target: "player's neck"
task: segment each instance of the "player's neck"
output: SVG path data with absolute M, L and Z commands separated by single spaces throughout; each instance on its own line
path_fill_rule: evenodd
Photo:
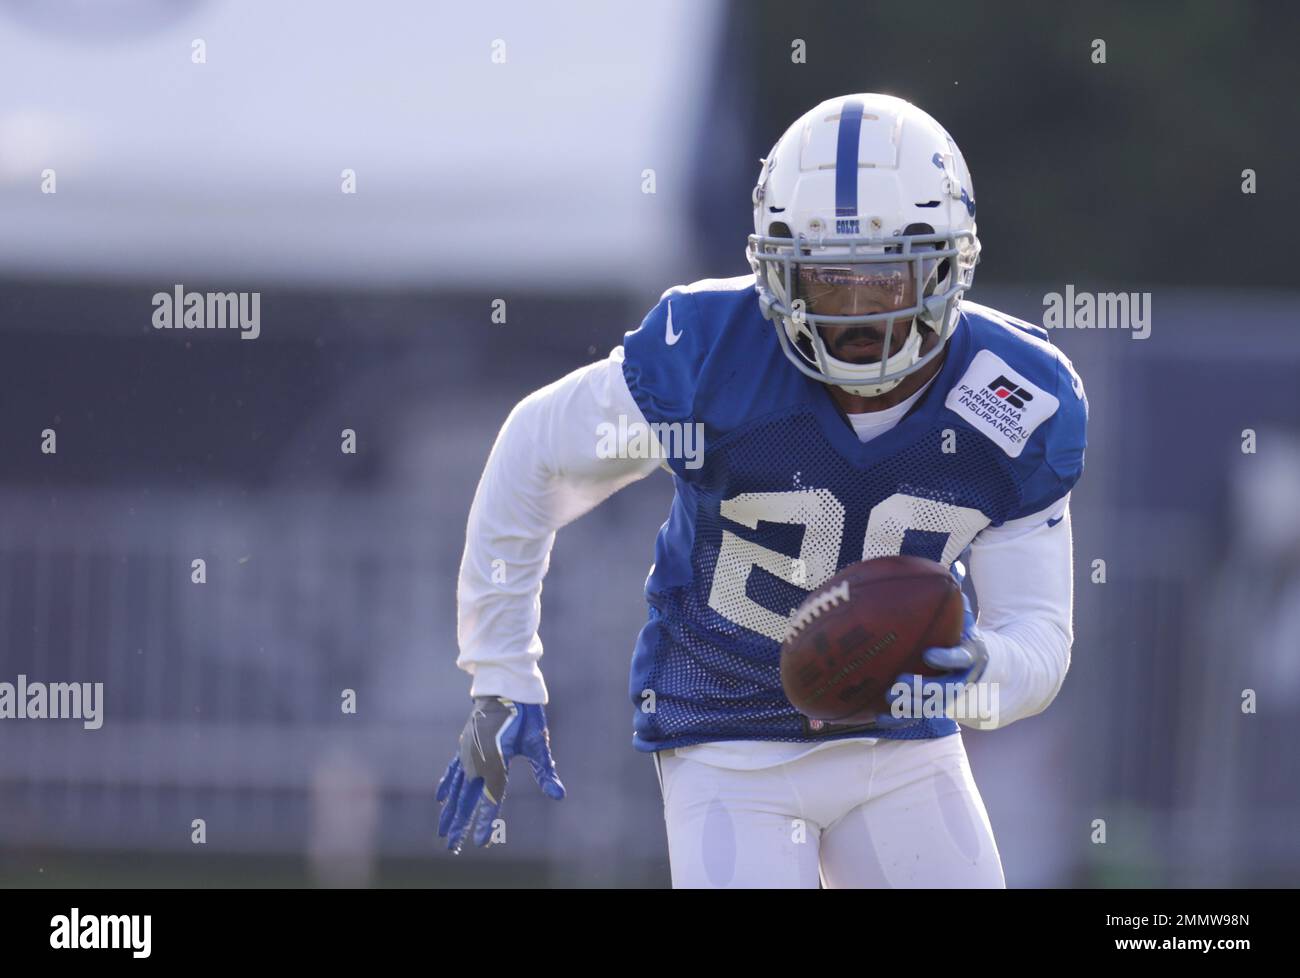
M 885 410 L 906 400 L 918 391 L 936 375 L 941 368 L 946 355 L 946 349 L 918 372 L 907 377 L 891 390 L 874 397 L 866 397 L 853 394 L 837 386 L 827 385 L 827 390 L 839 408 L 844 412 L 850 414 L 859 414 Z

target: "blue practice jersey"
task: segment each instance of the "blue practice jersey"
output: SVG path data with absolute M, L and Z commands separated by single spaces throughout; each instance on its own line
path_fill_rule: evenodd
M 650 615 L 637 640 L 630 682 L 636 748 L 647 751 L 734 739 L 799 742 L 868 735 L 904 739 L 931 738 L 956 732 L 956 721 L 941 717 L 896 730 L 828 724 L 816 729 L 786 700 L 779 677 L 779 649 L 789 616 L 806 596 L 834 573 L 861 560 L 903 553 L 952 564 L 982 529 L 1041 511 L 1066 495 L 1083 471 L 1087 406 L 1081 382 L 1067 359 L 1048 342 L 1046 330 L 966 301 L 939 374 L 896 427 L 866 443 L 861 442 L 822 384 L 804 376 L 784 357 L 772 324 L 761 313 L 752 276 L 703 282 L 669 291 L 625 342 L 624 375 L 632 395 L 650 424 L 700 424 L 703 432 L 703 454 L 670 458 L 676 492 L 669 517 L 658 535 L 655 564 L 645 586 Z

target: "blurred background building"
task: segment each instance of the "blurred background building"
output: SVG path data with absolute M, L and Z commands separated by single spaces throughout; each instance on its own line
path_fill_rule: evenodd
M 914 100 L 947 125 L 974 171 L 984 255 L 972 299 L 1039 321 L 1047 291 L 1151 291 L 1152 336 L 1137 342 L 1125 330 L 1056 331 L 1088 386 L 1092 414 L 1087 471 L 1075 494 L 1076 636 L 1072 673 L 1051 710 L 999 732 L 964 734 L 1012 885 L 1288 885 L 1300 878 L 1300 774 L 1289 734 L 1300 715 L 1300 409 L 1293 384 L 1300 358 L 1290 173 L 1299 138 L 1290 107 L 1300 10 L 1269 4 L 1032 5 L 856 5 L 725 2 L 640 5 L 258 4 L 241 0 L 0 0 L 0 680 L 104 681 L 105 723 L 0 721 L 0 885 L 667 885 L 662 807 L 650 759 L 632 750 L 626 676 L 655 535 L 672 495 L 666 475 L 632 486 L 560 534 L 542 604 L 553 745 L 570 798 L 545 802 L 521 767 L 511 781 L 507 846 L 451 858 L 438 843 L 432 788 L 453 751 L 468 705 L 468 677 L 455 669 L 455 578 L 470 499 L 497 428 L 519 397 L 611 349 L 672 283 L 741 273 L 756 160 L 807 106 L 842 91 L 882 90 Z M 261 293 L 261 335 L 152 329 L 152 295 L 186 289 Z M 357 432 L 358 454 L 339 452 L 342 429 Z M 207 560 L 207 584 L 190 583 L 193 559 Z M 57 431 L 57 455 L 39 451 L 45 428 Z M 1242 715 L 1244 689 L 1258 692 L 1258 714 Z M 1243 169 L 1257 171 L 1258 193 L 1242 193 Z M 1257 432 L 1258 452 L 1242 454 L 1245 428 Z

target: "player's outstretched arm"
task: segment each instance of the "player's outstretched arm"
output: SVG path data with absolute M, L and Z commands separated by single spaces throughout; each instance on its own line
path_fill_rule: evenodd
M 645 422 L 628 389 L 622 373 L 623 350 L 617 347 L 607 359 L 584 367 L 529 395 L 514 408 L 497 436 L 480 480 L 470 512 L 458 586 L 458 665 L 473 676 L 471 694 L 475 701 L 457 752 L 438 788 L 438 801 L 445 803 L 438 834 L 449 836 L 449 847 L 458 850 L 468 832 L 479 845 L 485 844 L 504 795 L 509 759 L 517 752 L 527 757 L 545 794 L 558 800 L 564 794 L 550 755 L 544 710 L 547 692 L 538 663 L 543 649 L 538 633 L 541 589 L 556 531 L 585 513 L 619 489 L 658 468 L 658 459 L 630 458 L 618 439 Z

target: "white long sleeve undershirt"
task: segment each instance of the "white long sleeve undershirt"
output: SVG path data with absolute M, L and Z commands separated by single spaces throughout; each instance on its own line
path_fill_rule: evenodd
M 539 636 L 540 596 L 556 531 L 589 511 L 619 489 L 649 474 L 661 464 L 658 460 L 600 456 L 600 427 L 605 423 L 643 421 L 643 416 L 628 390 L 622 371 L 623 350 L 619 346 L 604 360 L 583 367 L 526 397 L 515 407 L 500 430 L 482 474 L 470 512 L 458 586 L 458 665 L 473 675 L 471 696 L 495 695 L 526 703 L 547 703 L 547 691 L 538 663 L 543 651 Z
M 538 633 L 541 589 L 556 531 L 625 486 L 660 467 L 659 459 L 621 457 L 627 453 L 602 451 L 602 424 L 624 431 L 646 423 L 627 387 L 622 371 L 623 351 L 619 346 L 606 359 L 582 368 L 523 399 L 507 418 L 489 455 L 470 512 L 458 588 L 458 665 L 473 676 L 471 695 L 498 695 L 522 702 L 547 703 L 547 691 L 538 663 L 543 651 Z M 1072 549 L 1067 495 L 1043 512 L 981 531 L 970 547 L 970 571 L 979 601 L 979 627 L 990 655 L 983 681 L 997 683 L 999 715 L 992 729 L 1043 711 L 1057 694 L 1069 666 L 1072 637 Z M 734 740 L 679 749 L 698 760 L 730 767 L 761 768 L 845 741 L 810 744 Z M 871 425 L 872 437 L 888 429 Z

